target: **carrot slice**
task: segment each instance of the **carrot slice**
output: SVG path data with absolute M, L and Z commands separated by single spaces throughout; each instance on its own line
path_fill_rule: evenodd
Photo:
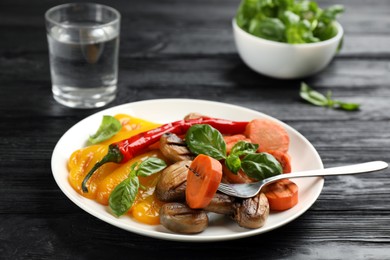
M 236 143 L 240 141 L 244 141 L 251 142 L 251 140 L 244 135 L 242 134 L 237 134 L 235 135 L 225 136 L 223 137 L 226 144 L 226 150 L 228 154 L 229 154 L 232 148 Z
M 258 152 L 264 152 L 277 150 L 283 152 L 287 152 L 289 147 L 289 136 L 287 132 L 282 125 L 276 122 L 272 121 L 268 119 L 255 119 L 250 121 L 247 126 L 245 131 L 245 135 L 254 143 L 259 145 Z
M 228 168 L 224 163 L 223 168 L 223 180 L 229 183 L 239 184 L 240 183 L 249 183 L 254 182 L 257 180 L 249 178 L 241 169 L 236 173 L 238 174 L 235 174 L 228 169 Z
M 270 208 L 271 210 L 280 211 L 286 210 L 291 208 L 295 206 L 298 202 L 298 186 L 293 182 L 287 179 L 284 179 L 270 184 L 263 188 L 263 191 L 267 198 L 269 202 Z
M 193 160 L 188 171 L 187 177 L 186 196 L 186 201 L 189 207 L 196 209 L 197 208 L 203 208 L 207 206 L 210 202 L 217 190 L 222 178 L 222 167 L 221 163 L 217 160 L 213 158 L 206 155 L 200 154 Z
M 283 169 L 283 173 L 290 173 L 292 169 L 291 166 L 291 157 L 287 152 L 275 151 L 268 151 L 266 152 L 274 156 L 276 160 L 280 163 Z

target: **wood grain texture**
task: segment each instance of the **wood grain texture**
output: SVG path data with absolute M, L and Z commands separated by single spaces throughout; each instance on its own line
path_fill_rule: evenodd
M 52 176 L 49 160 L 56 142 L 71 126 L 101 109 L 75 110 L 58 105 L 52 98 L 47 46 L 43 15 L 48 8 L 66 2 L 58 0 L 48 1 L 2 0 L 0 6 L 0 154 L 0 259 L 120 259 L 124 258 L 161 259 L 226 259 L 227 255 L 235 259 L 388 259 L 390 254 L 390 169 L 370 174 L 327 178 L 321 195 L 311 208 L 299 218 L 284 226 L 268 233 L 240 240 L 214 243 L 184 243 L 158 240 L 126 232 L 96 219 L 73 204 L 59 189 Z M 276 117 L 299 131 L 316 147 L 326 167 L 330 167 L 379 159 L 390 162 L 390 19 L 390 2 L 386 0 L 343 0 L 319 1 L 320 5 L 343 4 L 348 11 L 339 19 L 345 31 L 344 47 L 327 68 L 317 75 L 300 80 L 276 80 L 257 74 L 246 67 L 237 54 L 230 24 L 240 0 L 161 0 L 139 1 L 100 1 L 116 8 L 122 13 L 119 82 L 119 97 L 109 107 L 129 102 L 160 98 L 188 98 L 214 100 L 247 107 Z M 361 104 L 361 111 L 348 112 L 311 106 L 299 99 L 299 85 L 303 80 L 321 92 L 332 91 L 334 98 Z

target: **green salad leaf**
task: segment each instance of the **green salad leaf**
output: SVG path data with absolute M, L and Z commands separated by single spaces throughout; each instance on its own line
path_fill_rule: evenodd
M 328 92 L 326 96 L 321 93 L 316 91 L 309 87 L 306 83 L 302 82 L 301 84 L 300 93 L 301 98 L 314 105 L 319 106 L 332 108 L 336 109 L 340 109 L 348 111 L 354 111 L 359 110 L 360 106 L 360 104 L 354 103 L 349 103 L 337 100 L 332 99 L 332 93 Z
M 130 170 L 128 177 L 119 184 L 115 188 L 112 192 L 109 198 L 109 206 L 112 211 L 116 216 L 120 216 L 126 213 L 130 209 L 134 202 L 137 194 L 140 187 L 138 176 L 146 177 L 159 172 L 164 169 L 167 165 L 164 161 L 158 158 L 150 157 L 145 160 L 141 163 L 137 162 L 131 165 Z
M 126 213 L 130 208 L 134 202 L 139 188 L 139 180 L 137 176 L 133 175 L 127 178 L 118 185 L 115 188 L 112 192 L 109 198 L 109 206 L 114 214 L 117 216 L 120 216 Z
M 250 177 L 255 179 L 260 180 L 277 175 L 282 174 L 283 170 L 281 164 L 271 155 L 267 153 L 254 153 L 248 154 L 242 159 L 241 165 L 244 172 Z
M 198 124 L 190 127 L 191 128 L 187 131 L 185 139 L 189 148 L 193 153 L 198 154 L 204 154 L 214 158 L 218 160 L 224 159 L 226 156 L 226 144 L 221 133 L 216 129 L 209 125 L 205 124 Z
M 141 162 L 136 171 L 136 175 L 138 176 L 147 177 L 162 170 L 167 166 L 165 162 L 159 158 L 151 157 L 146 160 L 142 162 Z
M 241 167 L 241 161 L 240 157 L 236 154 L 231 154 L 226 158 L 225 163 L 226 167 L 227 166 L 229 170 L 235 174 L 237 174 Z
M 191 126 L 186 135 L 185 139 L 188 147 L 193 154 L 204 154 L 219 160 L 225 160 L 225 164 L 232 173 L 237 174 L 241 168 L 248 176 L 261 180 L 260 179 L 282 173 L 282 167 L 278 161 L 270 154 L 256 153 L 259 144 L 255 144 L 244 141 L 237 142 L 232 148 L 229 155 L 227 155 L 226 148 L 226 144 L 221 133 L 210 125 L 202 124 Z
M 241 156 L 250 153 L 255 153 L 257 150 L 259 146 L 258 144 L 255 144 L 244 141 L 238 141 L 232 148 L 230 154 L 234 154 L 238 156 Z
M 235 17 L 238 26 L 249 33 L 256 36 L 273 41 L 290 43 L 291 44 L 310 43 L 322 41 L 332 38 L 338 33 L 337 27 L 334 22 L 340 14 L 344 12 L 344 7 L 340 5 L 334 5 L 322 10 L 315 1 L 305 0 L 242 0 Z
M 122 126 L 119 120 L 112 116 L 106 115 L 104 115 L 101 123 L 100 126 L 95 134 L 91 135 L 88 140 L 89 144 L 96 144 L 106 140 L 110 138 L 120 131 L 122 127 Z

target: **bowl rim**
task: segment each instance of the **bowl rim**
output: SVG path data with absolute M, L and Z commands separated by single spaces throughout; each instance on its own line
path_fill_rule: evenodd
M 337 27 L 338 31 L 338 33 L 333 37 L 327 40 L 313 43 L 305 43 L 293 44 L 281 42 L 274 41 L 262 38 L 251 34 L 242 29 L 237 23 L 235 18 L 233 18 L 232 21 L 232 25 L 234 30 L 241 33 L 243 35 L 244 35 L 253 41 L 257 41 L 258 43 L 271 45 L 283 47 L 306 48 L 309 47 L 317 47 L 331 44 L 341 39 L 344 33 L 343 27 L 341 25 L 338 21 L 334 21 Z

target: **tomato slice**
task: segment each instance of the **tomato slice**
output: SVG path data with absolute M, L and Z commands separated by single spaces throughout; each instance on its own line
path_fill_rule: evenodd
M 222 177 L 222 167 L 221 163 L 217 160 L 211 157 L 206 155 L 200 154 L 194 159 L 189 168 L 187 176 L 186 199 L 188 206 L 195 209 L 198 208 L 203 208 L 208 205 L 215 194 L 221 181 Z

